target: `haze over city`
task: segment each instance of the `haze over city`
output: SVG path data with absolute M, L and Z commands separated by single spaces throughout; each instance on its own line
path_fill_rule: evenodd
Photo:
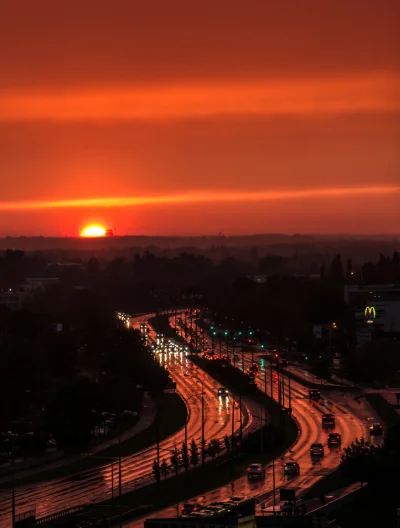
M 0 200 L 0 235 L 77 236 L 86 225 L 96 223 L 120 234 L 173 235 L 279 233 L 398 233 L 400 201 L 398 136 L 400 132 L 398 2 L 390 1 L 321 2 L 314 0 L 273 2 L 255 1 L 186 2 L 177 0 L 144 2 L 72 1 L 61 5 L 49 0 L 6 2 L 0 20 L 0 170 L 2 185 Z

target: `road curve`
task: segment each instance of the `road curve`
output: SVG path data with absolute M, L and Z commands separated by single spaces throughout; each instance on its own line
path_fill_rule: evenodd
M 16 514 L 35 508 L 37 517 L 42 517 L 75 506 L 99 501 L 111 496 L 112 480 L 111 461 L 94 468 L 67 477 L 40 483 L 16 486 Z M 222 438 L 227 434 L 231 434 L 231 419 L 230 408 L 232 401 L 222 402 L 218 399 L 215 380 L 203 372 L 200 376 L 184 376 L 185 371 L 189 368 L 189 363 L 184 356 L 168 355 L 164 360 L 172 378 L 176 382 L 178 390 L 186 399 L 200 392 L 204 383 L 205 421 L 206 441 L 212 438 Z M 123 457 L 121 462 L 122 476 L 122 489 L 123 493 L 153 482 L 152 467 L 156 454 L 155 444 L 131 456 Z M 198 442 L 201 437 L 201 409 L 199 397 L 192 397 L 189 401 L 190 410 L 188 422 L 188 440 L 195 438 Z M 10 525 L 11 513 L 11 489 L 0 490 L 0 526 Z M 160 443 L 161 458 L 168 457 L 175 445 L 180 446 L 184 440 L 184 428 Z M 147 321 L 151 314 L 133 319 L 134 326 Z M 117 471 L 114 470 L 114 480 L 115 494 L 118 490 Z M 235 430 L 239 429 L 240 425 L 236 423 Z M 151 337 L 155 337 L 153 331 Z

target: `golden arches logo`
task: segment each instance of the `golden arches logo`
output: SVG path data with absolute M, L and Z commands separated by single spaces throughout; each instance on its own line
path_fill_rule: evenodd
M 376 310 L 374 306 L 367 306 L 364 313 L 365 315 L 365 317 L 374 318 L 372 319 L 376 318 Z

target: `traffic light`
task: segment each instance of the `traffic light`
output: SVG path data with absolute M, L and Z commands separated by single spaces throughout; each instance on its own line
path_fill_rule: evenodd
M 210 326 L 210 329 L 213 330 L 214 330 L 214 326 Z
M 253 331 L 249 331 L 249 335 L 253 335 Z
M 238 334 L 239 335 L 241 336 L 242 335 L 242 331 L 239 331 Z
M 225 331 L 224 334 L 226 337 L 228 335 L 228 331 Z
M 264 348 L 264 344 L 261 344 L 260 347 L 263 348 Z
M 213 331 L 212 334 L 215 335 L 216 335 L 216 331 Z

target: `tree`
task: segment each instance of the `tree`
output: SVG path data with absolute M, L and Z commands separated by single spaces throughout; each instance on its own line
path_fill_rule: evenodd
M 160 472 L 166 479 L 169 469 L 169 467 L 165 460 L 166 459 L 163 459 L 160 465 Z
M 221 448 L 219 439 L 213 439 L 208 443 L 207 450 L 207 454 L 213 459 L 221 452 Z
M 368 483 L 377 478 L 385 465 L 383 462 L 384 447 L 371 445 L 363 438 L 357 439 L 344 449 L 341 458 L 340 468 L 343 475 L 351 482 L 355 482 Z
M 153 463 L 152 472 L 157 484 L 159 484 L 161 479 L 160 478 L 160 468 L 157 459 L 155 459 Z
M 181 465 L 182 461 L 181 460 L 181 454 L 177 447 L 175 446 L 171 456 L 170 459 L 171 465 L 177 476 Z
M 230 451 L 232 446 L 231 441 L 231 437 L 229 435 L 225 435 L 224 439 L 224 443 L 226 448 L 228 452 Z
M 196 439 L 192 439 L 190 447 L 190 464 L 195 467 L 196 467 L 199 462 L 200 457 L 199 456 L 199 451 L 198 446 L 195 440 Z
M 387 433 L 385 440 L 385 444 L 387 448 L 391 451 L 395 452 L 398 455 L 400 455 L 400 423 L 397 423 L 390 427 Z
M 87 447 L 94 427 L 98 419 L 96 414 L 91 411 L 97 407 L 99 397 L 98 386 L 85 378 L 77 379 L 75 383 L 68 386 L 61 387 L 56 393 L 53 399 L 45 409 L 43 420 L 44 429 L 47 433 L 52 434 L 54 438 L 65 451 L 72 451 L 79 452 Z
M 185 469 L 187 471 L 189 467 L 189 450 L 187 445 L 184 441 L 181 448 L 181 461 L 182 465 Z

